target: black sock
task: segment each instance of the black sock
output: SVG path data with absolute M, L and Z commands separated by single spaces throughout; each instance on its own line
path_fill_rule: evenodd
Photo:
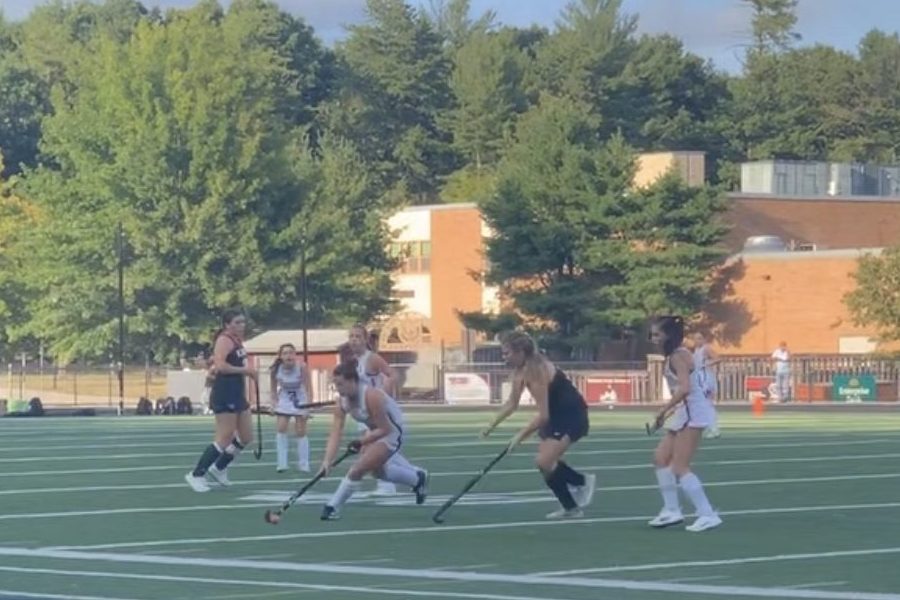
M 225 470 L 236 457 L 244 448 L 244 446 L 236 435 L 229 446 L 224 451 L 215 463 L 215 467 L 220 471 Z
M 204 477 L 210 466 L 217 461 L 222 453 L 221 449 L 215 444 L 211 444 L 204 450 L 192 474 L 195 477 Z
M 557 498 L 564 509 L 569 510 L 575 509 L 577 505 L 568 488 L 565 478 L 562 474 L 560 469 L 556 468 L 550 475 L 545 477 L 546 484 L 551 490 Z
M 558 461 L 556 471 L 560 473 L 566 483 L 571 486 L 578 487 L 585 485 L 585 478 L 583 474 L 575 470 L 562 461 Z

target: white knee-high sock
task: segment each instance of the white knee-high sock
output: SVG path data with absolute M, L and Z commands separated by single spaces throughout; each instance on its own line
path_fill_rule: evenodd
M 384 475 L 382 480 L 411 487 L 415 487 L 418 483 L 418 470 L 409 464 L 395 463 L 390 461 L 383 467 Z
M 309 440 L 307 436 L 297 437 L 298 462 L 302 466 L 309 465 L 310 449 Z
M 663 501 L 665 510 L 672 512 L 680 512 L 680 508 L 678 496 L 677 481 L 675 476 L 670 467 L 656 468 L 656 476 Z
M 287 433 L 277 433 L 276 436 L 277 458 L 277 469 L 287 469 L 288 465 L 288 437 Z
M 341 481 L 336 491 L 328 503 L 327 505 L 339 510 L 361 486 L 361 482 L 357 481 L 352 481 L 345 477 Z
M 680 487 L 689 498 L 699 516 L 710 516 L 715 513 L 711 506 L 705 493 L 701 482 L 697 476 L 691 472 L 689 472 L 679 477 Z

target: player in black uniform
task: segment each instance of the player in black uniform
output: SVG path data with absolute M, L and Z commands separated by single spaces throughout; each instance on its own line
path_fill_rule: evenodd
M 215 441 L 205 449 L 194 470 L 186 475 L 185 480 L 195 492 L 206 492 L 210 490 L 206 477 L 208 475 L 223 486 L 230 485 L 226 470 L 228 466 L 245 446 L 253 442 L 252 421 L 246 396 L 245 376 L 256 380 L 257 374 L 255 370 L 246 366 L 246 352 L 242 344 L 246 326 L 246 318 L 239 310 L 228 310 L 223 315 L 221 328 L 214 337 L 213 366 L 215 379 L 212 384 L 210 401 L 216 422 Z
M 547 485 L 560 502 L 562 508 L 547 515 L 550 519 L 577 518 L 583 515 L 581 509 L 591 503 L 596 481 L 595 475 L 585 475 L 571 468 L 561 458 L 570 446 L 589 432 L 589 423 L 587 406 L 582 396 L 565 374 L 538 351 L 532 338 L 522 332 L 512 332 L 504 337 L 502 347 L 504 359 L 513 369 L 511 395 L 504 407 L 483 434 L 485 438 L 518 408 L 522 394 L 527 389 L 537 405 L 537 415 L 509 442 L 512 449 L 537 431 L 541 439 L 536 461 Z

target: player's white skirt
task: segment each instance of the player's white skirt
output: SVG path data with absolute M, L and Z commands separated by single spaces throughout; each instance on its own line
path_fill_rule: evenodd
M 675 432 L 680 431 L 687 427 L 704 429 L 713 425 L 716 421 L 716 413 L 714 405 L 709 398 L 703 397 L 690 397 L 679 405 L 673 415 L 665 427 L 670 431 Z
M 275 408 L 275 414 L 279 416 L 296 417 L 308 417 L 310 412 L 309 409 L 297 409 L 293 402 L 288 399 L 280 398 Z M 304 401 L 302 402 L 305 404 L 308 402 Z

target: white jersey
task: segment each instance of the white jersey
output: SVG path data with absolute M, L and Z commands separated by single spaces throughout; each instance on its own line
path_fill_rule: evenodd
M 289 369 L 280 364 L 275 374 L 277 398 L 276 414 L 288 416 L 308 416 L 308 409 L 298 408 L 309 403 L 307 396 L 305 383 L 303 379 L 303 372 L 299 365 Z
M 707 345 L 704 345 L 696 349 L 693 354 L 694 358 L 694 369 L 700 373 L 703 388 L 709 397 L 714 398 L 717 390 L 717 381 L 715 372 L 707 364 L 709 359 Z
M 677 406 L 671 421 L 666 427 L 671 431 L 680 431 L 686 427 L 701 428 L 707 428 L 715 422 L 715 408 L 706 391 L 704 376 L 701 369 L 696 368 L 696 362 L 691 371 L 689 389 L 685 400 Z M 679 392 L 679 384 L 677 375 L 671 367 L 671 357 L 665 361 L 664 376 L 673 396 Z M 679 348 L 676 352 L 683 351 Z
M 367 350 L 364 354 L 358 357 L 357 362 L 357 372 L 360 383 L 379 389 L 384 389 L 384 377 L 381 372 L 369 373 L 367 369 L 369 360 L 373 354 L 372 352 Z
M 379 441 L 388 445 L 393 452 L 397 452 L 402 445 L 404 422 L 403 414 L 397 402 L 384 391 L 386 417 L 391 425 L 391 432 Z M 365 401 L 365 393 L 370 386 L 360 382 L 358 397 L 352 400 L 341 396 L 341 409 L 361 426 L 373 431 L 376 427 L 372 419 Z

